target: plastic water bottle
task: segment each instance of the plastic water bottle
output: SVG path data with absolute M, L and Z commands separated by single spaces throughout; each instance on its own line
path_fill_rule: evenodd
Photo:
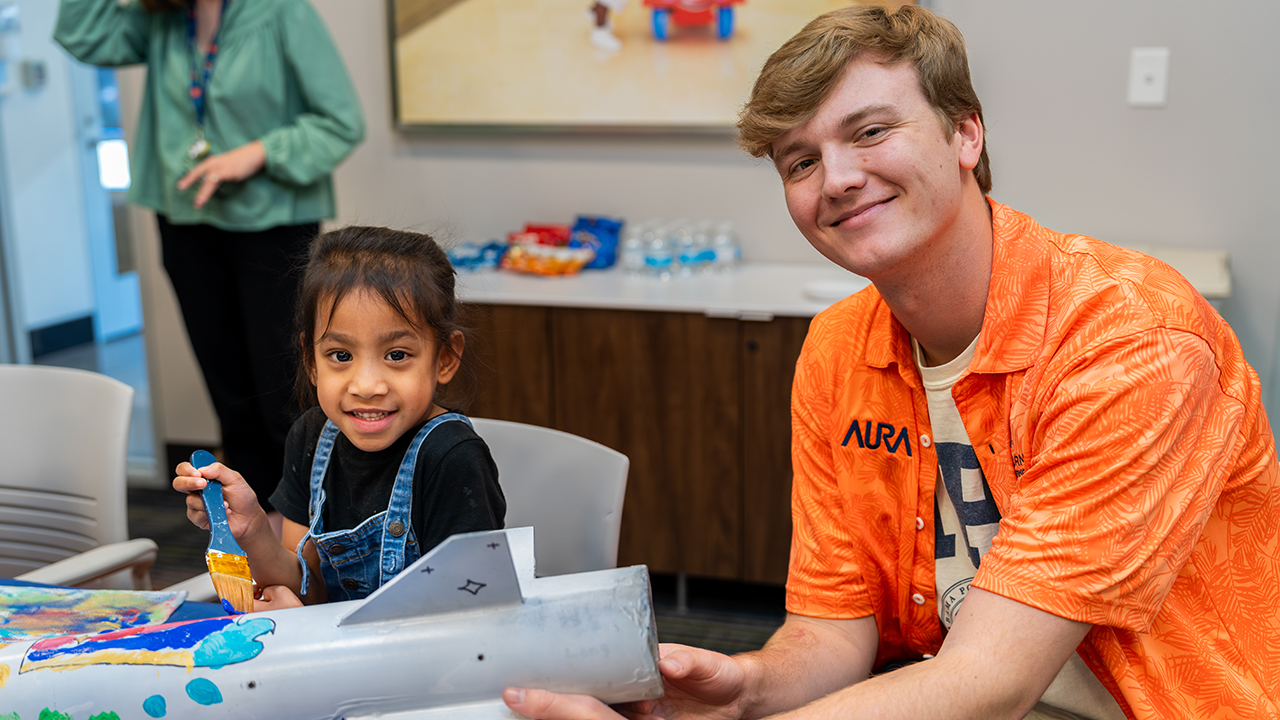
M 738 265 L 741 258 L 741 249 L 737 235 L 730 223 L 722 222 L 716 227 L 712 237 L 711 244 L 715 257 L 715 269 L 719 272 L 733 271 Z
M 628 276 L 637 277 L 645 274 L 645 249 L 641 234 L 643 229 L 636 227 L 628 227 L 624 232 L 624 236 L 619 248 L 619 262 Z
M 682 220 L 670 226 L 669 235 L 677 254 L 677 271 L 680 276 L 690 276 L 696 273 L 698 269 L 697 249 L 694 243 L 694 236 L 687 224 Z
M 716 252 L 712 245 L 712 239 L 713 235 L 711 223 L 704 220 L 695 225 L 693 231 L 693 242 L 698 273 L 709 274 L 715 270 Z
M 644 247 L 644 263 L 646 275 L 661 279 L 669 279 L 672 275 L 675 258 L 675 252 L 665 228 L 658 227 L 643 234 L 642 239 Z

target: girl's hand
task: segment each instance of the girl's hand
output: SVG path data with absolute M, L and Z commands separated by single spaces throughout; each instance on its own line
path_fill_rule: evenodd
M 302 602 L 292 590 L 286 586 L 280 585 L 275 585 L 262 588 L 259 599 L 255 599 L 254 612 L 283 609 L 303 606 Z
M 177 184 L 177 190 L 184 191 L 200 180 L 201 184 L 192 205 L 198 209 L 203 207 L 217 190 L 221 183 L 230 182 L 242 182 L 260 171 L 266 164 L 266 153 L 264 144 L 258 139 L 234 149 L 205 158 L 182 177 Z
M 256 494 L 239 473 L 217 462 L 198 470 L 188 462 L 181 462 L 176 469 L 176 475 L 172 484 L 174 489 L 186 493 L 187 516 L 198 528 L 209 529 L 209 521 L 201 492 L 211 478 L 222 483 L 228 522 L 233 535 L 238 539 L 244 538 L 253 523 L 267 523 L 267 519 L 256 498 Z

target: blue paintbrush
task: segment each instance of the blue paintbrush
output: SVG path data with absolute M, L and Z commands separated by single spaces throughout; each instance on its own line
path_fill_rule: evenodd
M 253 583 L 246 554 L 236 540 L 230 529 L 224 505 L 222 485 L 214 480 L 209 480 L 201 493 L 210 522 L 211 536 L 206 559 L 213 585 L 223 605 L 228 611 L 240 613 L 250 612 L 253 608 L 254 598 Z M 212 454 L 202 449 L 192 453 L 191 464 L 198 469 L 218 462 Z

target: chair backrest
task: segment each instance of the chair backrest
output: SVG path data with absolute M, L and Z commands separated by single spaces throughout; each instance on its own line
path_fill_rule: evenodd
M 0 576 L 12 577 L 106 543 L 127 540 L 127 442 L 134 390 L 130 386 L 100 374 L 74 369 L 24 365 L 0 365 L 0 402 L 6 410 L 0 414 Z
M 506 527 L 533 526 L 537 575 L 545 576 L 616 568 L 621 519 L 629 461 L 626 455 L 592 441 L 561 431 L 509 421 L 472 418 L 474 428 L 489 447 L 499 471 L 499 478 L 507 503 Z

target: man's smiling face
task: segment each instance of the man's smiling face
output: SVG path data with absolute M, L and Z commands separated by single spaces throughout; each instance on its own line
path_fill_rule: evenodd
M 971 180 L 982 148 L 982 128 L 975 114 L 951 131 L 923 94 L 914 67 L 905 62 L 888 68 L 867 57 L 852 60 L 838 84 L 813 117 L 779 137 L 772 145 L 772 156 L 783 183 L 788 209 L 798 228 L 818 251 L 841 267 L 874 280 L 905 276 L 917 262 L 929 262 L 929 249 L 945 241 L 959 216 L 964 185 Z

